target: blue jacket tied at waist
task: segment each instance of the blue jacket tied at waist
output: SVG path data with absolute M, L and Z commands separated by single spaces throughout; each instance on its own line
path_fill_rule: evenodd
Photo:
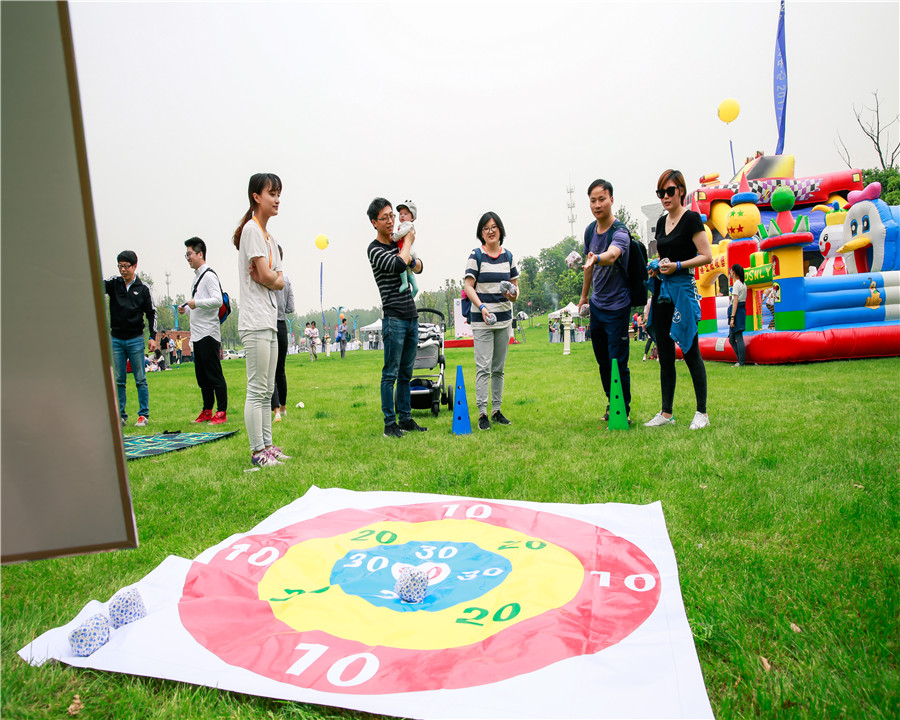
M 679 344 L 685 354 L 691 348 L 694 337 L 697 333 L 699 323 L 701 316 L 700 304 L 693 272 L 677 272 L 671 275 L 659 275 L 660 289 L 656 302 L 672 302 L 675 306 L 670 333 L 670 337 Z M 647 326 L 651 333 L 655 338 L 654 326 L 653 307 L 652 304 Z

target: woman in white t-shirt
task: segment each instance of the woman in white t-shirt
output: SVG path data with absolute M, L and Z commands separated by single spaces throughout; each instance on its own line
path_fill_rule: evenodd
M 731 302 L 728 313 L 729 321 L 729 342 L 737 357 L 737 361 L 734 366 L 740 367 L 745 365 L 745 346 L 743 337 L 746 321 L 746 308 L 747 288 L 744 282 L 745 278 L 744 269 L 738 264 L 734 264 L 731 269 L 729 275 L 732 282 L 731 293 Z
M 268 466 L 279 465 L 289 457 L 273 444 L 270 402 L 274 389 L 275 370 L 277 361 L 277 312 L 274 292 L 285 287 L 277 244 L 267 230 L 267 222 L 278 214 L 282 184 L 279 176 L 269 173 L 259 173 L 251 177 L 248 189 L 250 206 L 233 235 L 233 242 L 239 252 L 238 269 L 240 292 L 240 309 L 238 331 L 245 350 L 248 382 L 244 414 L 251 450 L 251 461 L 254 466 Z

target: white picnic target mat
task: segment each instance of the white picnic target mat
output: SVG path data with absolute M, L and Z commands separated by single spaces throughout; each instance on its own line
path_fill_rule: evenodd
M 257 695 L 415 718 L 713 718 L 681 596 L 676 563 L 660 504 L 551 504 L 394 492 L 356 492 L 312 487 L 304 496 L 275 512 L 248 532 L 234 535 L 190 560 L 171 555 L 135 585 L 146 608 L 146 616 L 110 631 L 109 641 L 86 658 L 74 655 L 68 634 L 95 614 L 108 614 L 108 602 L 90 601 L 70 623 L 47 632 L 18 652 L 34 666 L 53 658 L 71 665 L 179 681 Z M 398 576 L 410 565 L 428 576 L 427 594 L 421 603 L 404 602 L 394 591 Z

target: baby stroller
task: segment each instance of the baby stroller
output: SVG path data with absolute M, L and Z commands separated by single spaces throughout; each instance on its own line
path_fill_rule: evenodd
M 416 409 L 430 409 L 435 417 L 439 415 L 441 405 L 447 405 L 449 410 L 453 405 L 452 389 L 445 386 L 445 365 L 444 348 L 445 316 L 438 310 L 427 308 L 418 308 L 419 338 L 413 376 L 411 380 L 411 408 Z M 423 317 L 433 316 L 438 322 L 425 322 Z M 417 375 L 414 371 L 423 370 L 438 371 Z

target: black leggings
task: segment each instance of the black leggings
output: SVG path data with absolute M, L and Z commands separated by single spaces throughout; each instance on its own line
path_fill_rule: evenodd
M 285 368 L 288 341 L 287 334 L 287 326 L 286 321 L 277 320 L 277 340 L 278 354 L 275 375 L 275 387 L 272 398 L 271 407 L 273 410 L 283 405 L 286 405 L 286 398 L 287 388 Z
M 656 339 L 659 357 L 662 404 L 662 412 L 672 414 L 676 377 L 675 362 L 676 358 L 675 343 L 669 335 L 675 307 L 673 303 L 657 303 L 654 296 L 653 303 L 653 314 Z M 695 391 L 697 411 L 706 414 L 707 382 L 705 368 L 700 352 L 698 335 L 695 333 L 690 349 L 683 357 L 688 367 Z
M 743 332 L 731 332 L 728 337 L 729 343 L 734 351 L 735 353 L 738 364 L 743 365 L 745 364 L 745 344 L 743 338 Z
M 737 361 L 739 365 L 745 365 L 745 344 L 743 338 L 743 333 L 746 322 L 746 312 L 745 303 L 740 302 L 736 313 L 734 326 L 729 328 L 729 334 L 728 339 L 730 344 L 736 355 Z M 731 306 L 729 306 L 728 312 L 729 324 L 731 319 Z
M 653 338 L 648 335 L 644 350 L 644 355 L 646 356 L 650 350 L 654 342 Z

